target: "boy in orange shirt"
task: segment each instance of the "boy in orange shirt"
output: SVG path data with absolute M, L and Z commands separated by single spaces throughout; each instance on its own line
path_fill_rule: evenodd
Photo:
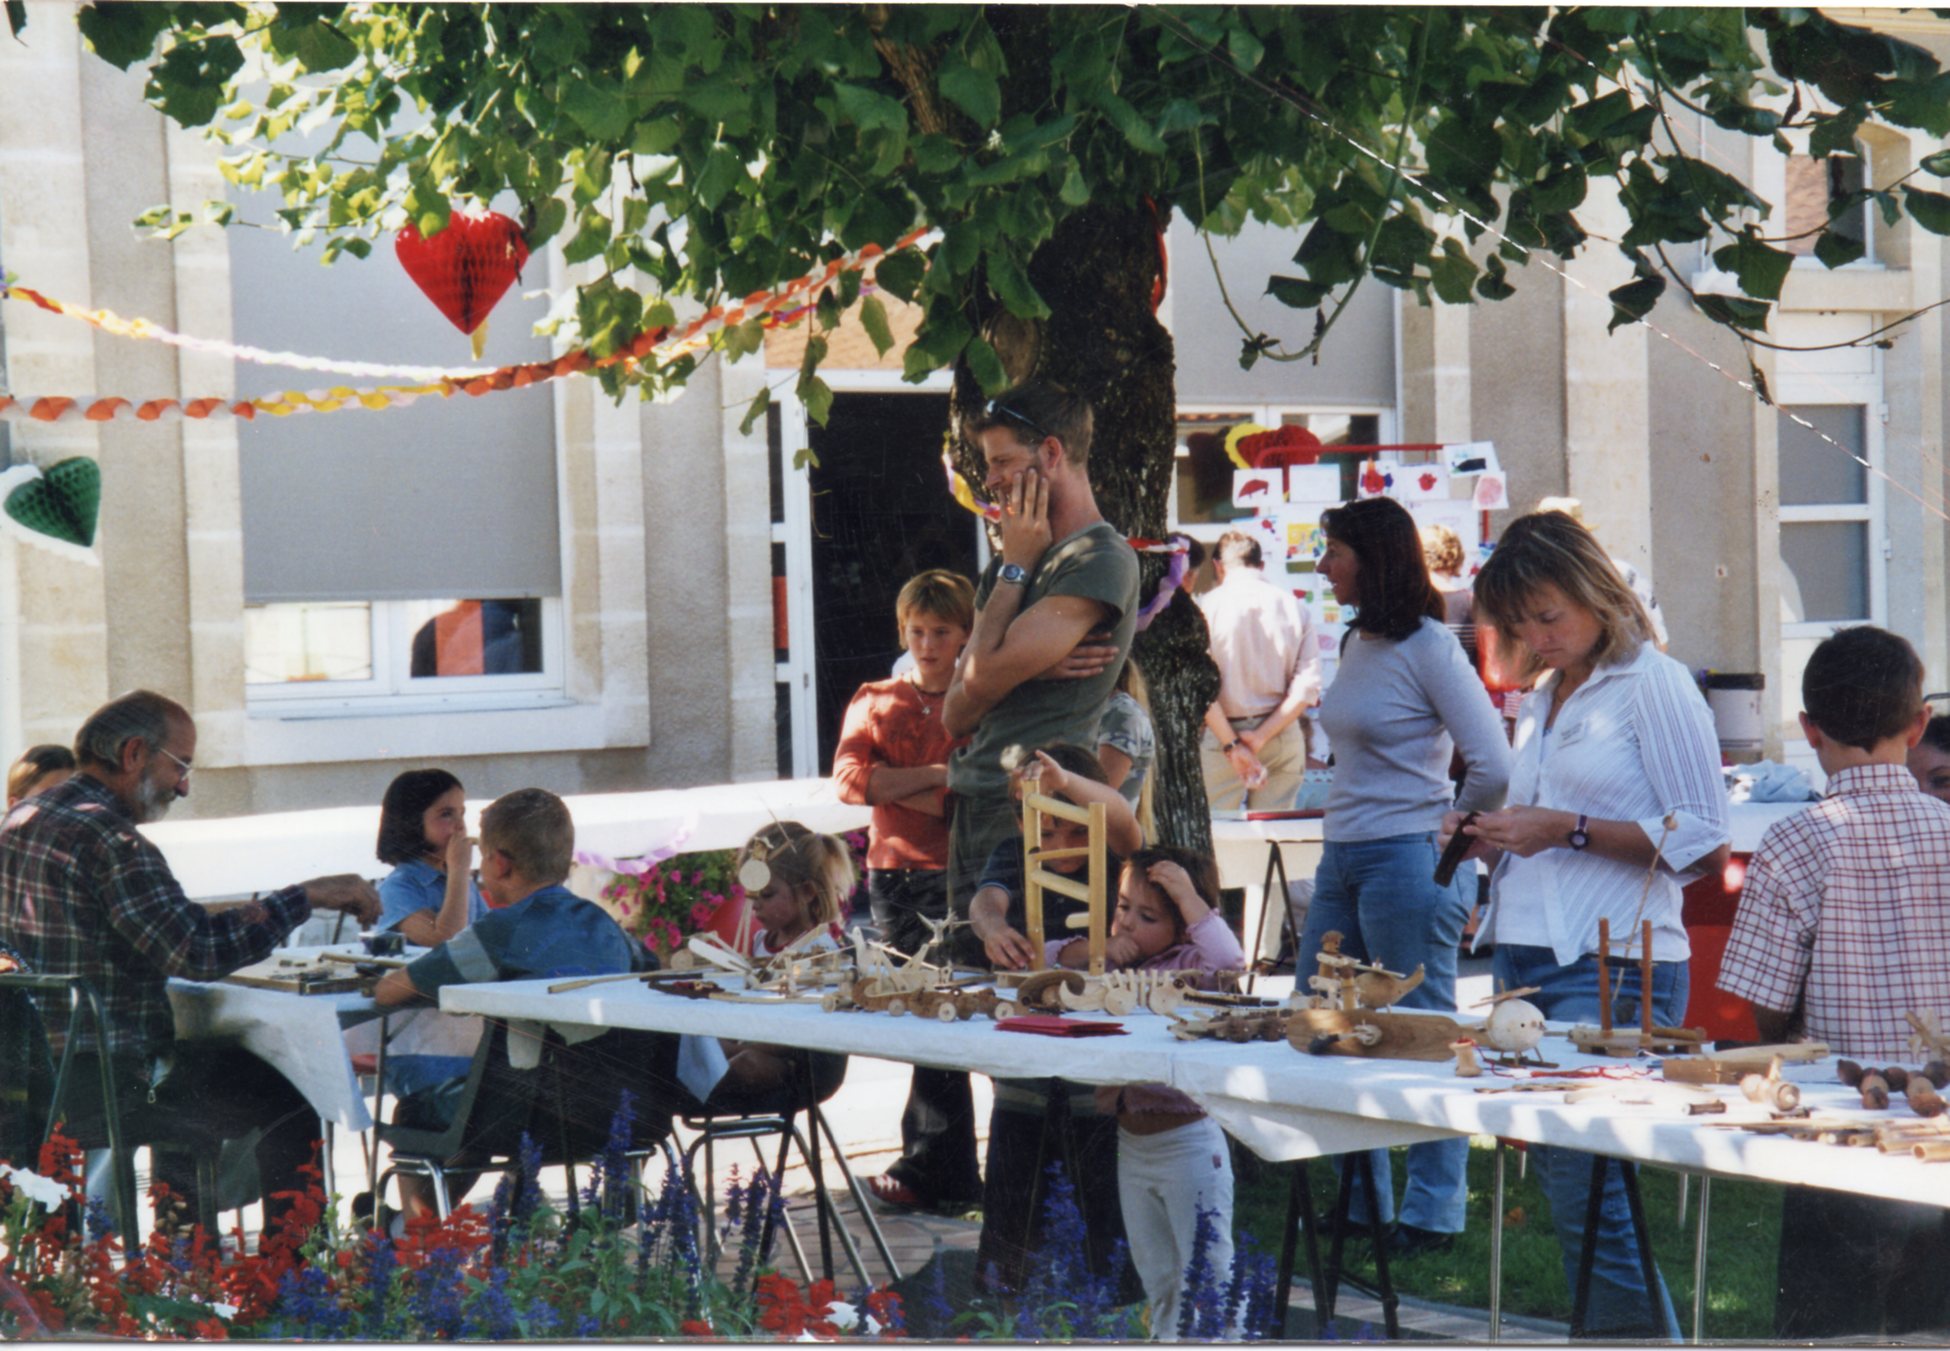
M 832 780 L 841 800 L 874 806 L 867 862 L 871 914 L 885 941 L 903 953 L 916 954 L 930 939 L 930 924 L 947 918 L 948 829 L 943 814 L 947 757 L 959 742 L 943 726 L 942 707 L 974 619 L 973 587 L 965 578 L 943 569 L 918 573 L 901 588 L 896 605 L 901 644 L 914 658 L 911 672 L 861 686 L 848 707 L 833 762 Z M 890 1205 L 964 1208 L 979 1203 L 981 1185 L 976 1156 L 973 1106 L 968 1074 L 916 1066 L 902 1124 L 903 1156 L 869 1185 L 877 1198 Z

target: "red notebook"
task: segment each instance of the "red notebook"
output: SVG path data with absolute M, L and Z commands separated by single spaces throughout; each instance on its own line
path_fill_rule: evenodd
M 1082 1037 L 1124 1034 L 1124 1028 L 1121 1023 L 1103 1021 L 1072 1020 L 1053 1015 L 1024 1015 L 1001 1020 L 996 1023 L 997 1030 L 1061 1037 Z

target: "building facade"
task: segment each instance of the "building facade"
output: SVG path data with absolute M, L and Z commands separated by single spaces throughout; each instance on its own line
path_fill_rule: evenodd
M 677 398 L 616 404 L 583 378 L 469 400 L 423 398 L 407 408 L 271 418 L 0 424 L 3 456 L 44 466 L 80 454 L 102 463 L 104 487 L 95 566 L 0 535 L 0 755 L 71 736 L 84 715 L 112 693 L 148 685 L 189 704 L 201 729 L 192 811 L 206 817 L 374 801 L 401 768 L 446 764 L 477 798 L 533 783 L 569 793 L 823 773 L 844 699 L 897 655 L 890 598 L 913 569 L 980 565 L 981 533 L 942 483 L 946 378 L 915 387 L 851 325 L 835 337 L 823 372 L 837 394 L 827 426 L 814 427 L 790 391 L 802 336 L 782 330 L 742 363 L 708 359 Z M 1876 621 L 1908 636 L 1924 656 L 1931 690 L 1950 687 L 1945 578 L 1945 309 L 1885 333 L 1889 346 L 1838 346 L 1942 298 L 1945 239 L 1861 213 L 1865 258 L 1840 270 L 1797 261 L 1769 337 L 1755 361 L 1777 408 L 1756 401 L 1743 348 L 1671 294 L 1645 325 L 1604 332 L 1625 262 L 1599 246 L 1563 267 L 1532 261 L 1507 302 L 1425 307 L 1369 281 L 1315 363 L 1237 365 L 1241 331 L 1222 302 L 1215 268 L 1252 328 L 1304 335 L 1312 320 L 1258 296 L 1266 274 L 1289 269 L 1295 236 L 1259 226 L 1207 250 L 1183 221 L 1171 228 L 1172 283 L 1162 314 L 1176 336 L 1182 440 L 1172 519 L 1215 538 L 1228 516 L 1192 447 L 1195 432 L 1240 421 L 1304 423 L 1330 442 L 1495 441 L 1519 512 L 1546 494 L 1575 494 L 1608 548 L 1654 578 L 1676 656 L 1692 667 L 1764 674 L 1768 754 L 1792 753 L 1800 664 L 1836 624 Z M 45 293 L 203 337 L 352 361 L 466 367 L 468 349 L 384 253 L 331 266 L 265 228 L 192 229 L 167 242 L 130 227 L 146 208 L 231 195 L 244 221 L 269 224 L 269 208 L 223 182 L 213 149 L 144 106 L 140 81 L 84 53 L 68 5 L 35 3 L 25 43 L 0 44 L 0 267 Z M 396 382 L 246 363 L 200 350 L 120 339 L 26 304 L 0 306 L 0 385 L 12 393 L 183 398 Z M 1681 125 L 1702 158 L 1751 183 L 1795 226 L 1859 182 L 1890 183 L 1939 146 L 1908 134 L 1865 128 L 1856 155 L 1814 161 L 1706 127 Z M 576 270 L 539 254 L 494 316 L 489 364 L 549 354 L 528 332 Z M 1874 17 L 1947 56 L 1941 22 Z M 1727 285 L 1702 254 L 1681 261 L 1700 290 Z M 742 430 L 743 410 L 768 385 L 777 398 L 770 417 Z M 1623 214 L 1595 200 L 1583 216 L 1595 236 Z

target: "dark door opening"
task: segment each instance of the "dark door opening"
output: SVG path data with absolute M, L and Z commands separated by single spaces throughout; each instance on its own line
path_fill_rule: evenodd
M 809 428 L 809 445 L 819 464 L 810 470 L 813 594 L 819 769 L 829 770 L 847 704 L 861 683 L 887 678 L 900 653 L 894 607 L 901 586 L 917 571 L 942 567 L 976 577 L 976 519 L 952 500 L 939 459 L 949 411 L 945 394 L 840 394 L 835 397 L 827 426 Z

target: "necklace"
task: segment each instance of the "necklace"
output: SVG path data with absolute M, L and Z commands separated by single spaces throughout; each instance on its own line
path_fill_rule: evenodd
M 924 718 L 932 715 L 933 701 L 945 695 L 946 689 L 934 691 L 925 690 L 917 678 L 909 682 L 921 703 L 921 714 Z

